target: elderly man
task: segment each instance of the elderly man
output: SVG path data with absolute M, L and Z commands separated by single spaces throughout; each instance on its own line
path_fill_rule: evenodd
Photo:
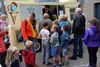
M 44 22 L 48 22 L 49 24 L 49 30 L 48 28 L 49 32 L 52 25 L 52 21 L 51 21 L 48 13 L 44 13 L 43 18 L 44 19 L 40 22 L 39 26 L 39 30 L 41 30 L 43 28 L 43 24 Z
M 82 10 L 80 8 L 76 8 L 75 11 L 76 14 L 75 17 L 73 24 L 73 28 L 74 38 L 74 43 L 73 54 L 70 58 L 70 59 L 75 60 L 77 59 L 77 56 L 81 58 L 83 58 L 83 48 L 82 37 L 84 36 L 85 28 L 85 18 L 83 14 L 82 15 Z M 78 47 L 79 47 L 79 48 L 78 49 Z

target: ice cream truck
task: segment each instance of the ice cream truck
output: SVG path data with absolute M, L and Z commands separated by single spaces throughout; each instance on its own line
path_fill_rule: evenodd
M 5 0 L 6 9 L 9 21 L 9 33 L 10 43 L 12 46 L 18 44 L 18 42 L 16 36 L 16 32 L 20 30 L 21 25 L 21 21 L 26 18 L 27 18 L 30 12 L 34 12 L 35 13 L 37 22 L 39 23 L 39 20 L 40 22 L 43 18 L 44 11 L 45 7 L 48 7 L 51 13 L 54 18 L 53 20 L 51 17 L 52 22 L 55 18 L 56 20 L 58 16 L 61 15 L 65 14 L 67 15 L 69 20 L 71 20 L 73 18 L 74 10 L 77 6 L 77 0 Z M 38 51 L 40 48 L 39 43 L 37 49 Z

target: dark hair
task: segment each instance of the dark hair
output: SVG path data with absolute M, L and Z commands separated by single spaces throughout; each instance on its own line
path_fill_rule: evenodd
M 43 27 L 45 27 L 49 25 L 49 23 L 48 22 L 44 22 L 43 25 Z
M 33 12 L 29 13 L 35 18 L 35 13 Z
M 50 6 L 49 5 L 45 5 L 46 8 L 50 8 Z
M 68 25 L 64 25 L 63 28 L 65 31 L 68 31 L 69 27 Z

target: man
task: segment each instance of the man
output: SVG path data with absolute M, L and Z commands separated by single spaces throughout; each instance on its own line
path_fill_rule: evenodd
M 50 31 L 52 25 L 52 21 L 51 21 L 48 13 L 44 13 L 43 17 L 43 21 L 42 19 L 39 25 L 39 31 L 43 28 L 43 24 L 44 22 L 48 22 L 49 23 L 49 27 L 48 30 Z
M 80 8 L 76 8 L 75 11 L 76 14 L 75 17 L 73 25 L 74 41 L 73 55 L 70 57 L 70 59 L 75 60 L 77 59 L 77 56 L 81 58 L 83 58 L 83 48 L 82 37 L 84 36 L 85 28 L 85 18 L 83 14 L 82 15 L 82 10 Z M 79 48 L 78 49 L 78 47 L 79 47 Z

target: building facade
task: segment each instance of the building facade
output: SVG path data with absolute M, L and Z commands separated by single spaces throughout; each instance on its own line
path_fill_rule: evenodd
M 84 0 L 83 7 L 83 11 L 85 15 L 87 22 L 90 18 L 94 17 L 98 18 L 100 21 L 100 0 Z M 89 25 L 88 21 L 86 25 L 89 26 Z

